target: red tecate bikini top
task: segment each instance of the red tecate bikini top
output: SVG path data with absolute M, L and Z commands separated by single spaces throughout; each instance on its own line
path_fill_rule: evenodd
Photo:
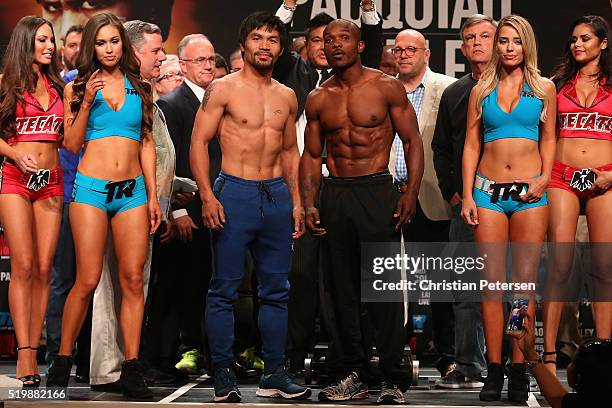
M 559 121 L 558 125 L 560 138 L 583 138 L 607 140 L 612 141 L 612 93 L 608 87 L 604 87 L 605 80 L 600 83 L 597 94 L 590 107 L 586 108 L 582 106 L 577 94 L 575 86 L 578 74 L 574 79 L 566 84 L 557 94 Z
M 15 112 L 16 128 L 16 135 L 8 139 L 8 143 L 17 142 L 35 142 L 46 141 L 57 142 L 59 139 L 59 134 L 63 121 L 63 103 L 55 87 L 51 85 L 47 77 L 42 75 L 49 95 L 49 104 L 47 110 L 44 110 L 36 98 L 27 91 L 23 94 L 24 103 L 17 103 Z

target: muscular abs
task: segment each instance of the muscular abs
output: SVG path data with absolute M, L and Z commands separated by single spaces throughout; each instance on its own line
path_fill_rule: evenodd
M 325 96 L 321 98 L 320 117 L 322 132 L 327 144 L 327 166 L 331 175 L 342 177 L 361 176 L 383 171 L 388 167 L 389 153 L 393 140 L 393 129 L 388 111 L 388 103 L 385 96 L 377 87 L 378 81 L 374 79 L 352 88 L 347 91 L 340 88 L 332 86 L 323 90 Z
M 280 86 L 274 84 L 267 89 L 261 90 L 247 85 L 237 84 L 231 91 L 228 104 L 219 127 L 219 139 L 223 154 L 222 169 L 224 173 L 251 180 L 263 180 L 278 177 L 282 175 L 280 155 L 284 130 L 290 110 L 290 103 L 286 93 L 281 91 Z

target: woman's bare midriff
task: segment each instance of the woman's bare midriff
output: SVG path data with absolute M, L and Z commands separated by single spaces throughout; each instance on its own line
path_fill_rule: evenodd
M 60 165 L 58 149 L 58 144 L 55 142 L 16 142 L 10 144 L 13 148 L 21 152 L 26 152 L 31 154 L 36 158 L 38 169 L 50 169 L 59 167 Z
M 541 166 L 542 166 L 538 143 L 532 140 L 521 138 L 507 138 L 489 142 L 484 145 L 484 152 L 478 167 L 478 172 L 489 179 L 502 183 L 511 182 L 518 179 L 532 178 L 541 174 Z
M 603 166 L 612 163 L 612 142 L 607 140 L 579 138 L 558 138 L 556 147 L 555 160 L 567 165 L 578 168 L 590 168 Z
M 78 172 L 91 177 L 104 180 L 117 181 L 135 178 L 142 174 L 142 170 L 139 159 L 140 147 L 140 142 L 126 137 L 113 136 L 90 141 L 85 144 L 85 152 L 78 166 Z

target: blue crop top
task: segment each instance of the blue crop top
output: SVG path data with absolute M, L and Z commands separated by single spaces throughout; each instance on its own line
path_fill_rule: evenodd
M 539 125 L 543 104 L 542 100 L 538 99 L 527 83 L 525 83 L 518 103 L 513 110 L 509 113 L 502 110 L 498 103 L 498 98 L 497 85 L 490 94 L 483 99 L 482 106 L 482 118 L 485 143 L 504 138 L 527 138 L 535 141 L 539 141 Z
M 85 141 L 89 141 L 106 137 L 115 136 L 125 137 L 139 141 L 141 140 L 142 104 L 140 97 L 125 75 L 125 100 L 122 107 L 118 111 L 114 111 L 103 98 L 101 90 L 97 92 L 90 110 L 85 137 Z

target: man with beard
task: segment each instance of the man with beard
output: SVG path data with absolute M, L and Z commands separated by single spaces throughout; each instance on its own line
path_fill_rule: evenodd
M 298 172 L 299 158 L 294 121 L 297 103 L 294 91 L 272 79 L 272 69 L 281 52 L 287 33 L 280 19 L 268 12 L 257 12 L 247 17 L 241 24 L 239 36 L 244 65 L 240 71 L 215 81 L 208 87 L 195 121 L 191 144 L 190 162 L 202 202 L 202 215 L 205 225 L 213 231 L 214 268 L 206 305 L 206 324 L 214 373 L 215 402 L 238 402 L 242 398 L 237 386 L 232 349 L 234 341 L 233 303 L 237 298 L 244 271 L 245 254 L 248 248 L 253 256 L 257 278 L 260 303 L 258 323 L 262 339 L 265 368 L 256 395 L 263 397 L 308 398 L 312 390 L 297 385 L 284 366 L 287 331 L 288 274 L 291 267 L 291 252 L 293 240 L 303 234 L 304 215 L 298 187 Z M 222 153 L 221 171 L 212 188 L 209 178 L 208 145 L 217 133 Z
M 340 381 L 320 390 L 319 401 L 341 401 L 368 398 L 368 389 L 365 383 L 382 379 L 382 390 L 377 402 L 383 404 L 405 403 L 403 393 L 409 388 L 410 374 L 400 367 L 405 341 L 403 306 L 402 302 L 360 303 L 361 283 L 360 264 L 361 244 L 365 242 L 399 242 L 401 224 L 408 223 L 415 214 L 416 200 L 423 171 L 423 151 L 414 110 L 407 99 L 401 82 L 379 71 L 363 67 L 359 57 L 364 47 L 359 28 L 353 23 L 345 20 L 336 20 L 327 26 L 324 32 L 325 53 L 334 75 L 309 95 L 306 105 L 307 124 L 304 153 L 301 160 L 300 177 L 303 190 L 307 225 L 314 235 L 327 235 L 323 245 L 327 252 L 327 269 L 338 329 L 341 352 L 338 361 L 331 362 Z M 393 185 L 393 180 L 387 169 L 395 130 L 402 141 L 409 175 L 407 188 L 401 197 Z M 365 349 L 365 334 L 360 324 L 361 308 L 366 307 L 372 323 L 382 378 L 372 372 L 369 363 L 370 350 Z M 321 157 L 324 144 L 327 148 L 327 165 L 330 176 L 324 179 L 325 186 L 321 194 L 321 217 L 315 203 L 321 180 Z
M 68 83 L 76 77 L 76 61 L 80 48 L 83 31 L 83 27 L 79 25 L 74 25 L 69 28 L 66 34 L 62 39 L 63 44 L 60 50 L 61 60 L 63 67 L 61 74 Z

